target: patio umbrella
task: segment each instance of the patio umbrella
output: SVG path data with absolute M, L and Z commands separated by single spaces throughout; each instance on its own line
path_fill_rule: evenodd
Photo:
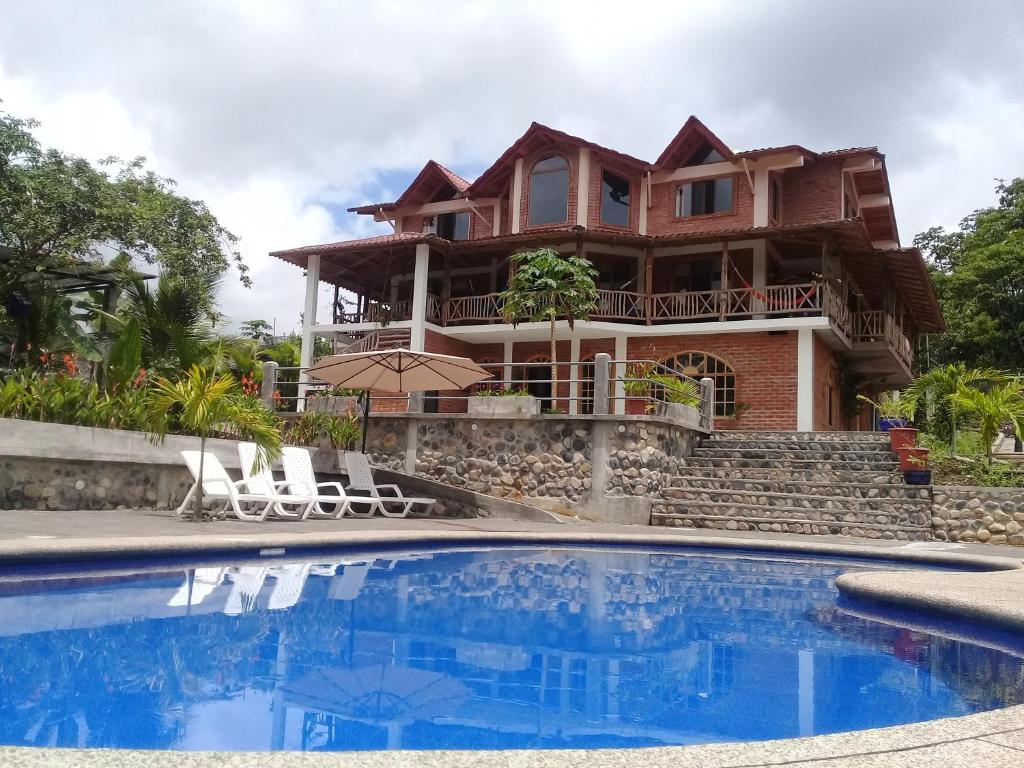
M 370 391 L 399 393 L 464 388 L 490 377 L 489 373 L 468 358 L 399 349 L 392 349 L 330 356 L 322 358 L 307 371 L 310 376 L 336 386 L 364 390 L 363 407 L 364 414 L 362 448 L 365 453 L 370 410 Z

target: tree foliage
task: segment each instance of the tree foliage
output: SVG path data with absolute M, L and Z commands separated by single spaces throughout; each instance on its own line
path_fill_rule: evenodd
M 550 326 L 550 340 L 552 371 L 552 380 L 556 379 L 556 320 L 565 318 L 571 331 L 576 320 L 585 319 L 597 308 L 599 296 L 595 282 L 598 272 L 588 260 L 576 255 L 563 255 L 552 248 L 542 248 L 537 250 L 518 252 L 511 257 L 513 271 L 508 288 L 501 296 L 503 311 L 507 321 L 514 325 L 524 320 L 531 322 L 548 322 Z M 552 397 L 556 386 L 552 382 Z
M 948 232 L 938 226 L 920 234 L 913 241 L 928 257 L 933 280 L 943 308 L 948 330 L 944 335 L 931 340 L 929 353 L 931 364 L 964 363 L 969 367 L 993 367 L 1014 370 L 1024 370 L 1024 179 L 1019 178 L 1009 183 L 1000 181 L 996 188 L 998 202 L 996 206 L 978 210 L 963 219 L 957 231 Z
M 1006 423 L 1012 426 L 1017 435 L 1024 434 L 1024 396 L 1019 383 L 1010 382 L 992 387 L 986 391 L 968 387 L 964 387 L 950 395 L 948 399 L 955 407 L 957 411 L 971 418 L 981 435 L 989 463 L 991 463 L 992 444 Z
M 126 162 L 111 157 L 96 164 L 54 148 L 44 148 L 32 134 L 36 122 L 0 113 L 0 307 L 4 307 L 15 291 L 30 301 L 33 313 L 27 322 L 16 323 L 0 309 L 0 336 L 20 337 L 24 346 L 42 346 L 50 340 L 25 334 L 39 332 L 35 327 L 46 322 L 41 316 L 52 311 L 58 290 L 47 270 L 73 270 L 114 259 L 159 265 L 162 275 L 195 298 L 202 312 L 212 319 L 216 316 L 214 296 L 209 289 L 234 265 L 244 285 L 249 285 L 248 271 L 236 247 L 237 238 L 220 224 L 203 202 L 175 193 L 174 181 L 147 170 L 141 157 Z

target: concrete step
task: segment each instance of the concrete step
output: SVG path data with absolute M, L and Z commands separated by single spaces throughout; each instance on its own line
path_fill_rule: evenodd
M 728 518 L 735 517 L 773 522 L 784 520 L 818 522 L 829 524 L 879 526 L 918 527 L 930 529 L 931 514 L 929 508 L 916 507 L 912 509 L 900 510 L 885 508 L 860 510 L 822 509 L 788 506 L 764 506 L 759 504 L 665 499 L 655 503 L 654 507 L 659 513 L 681 515 L 686 518 L 704 516 Z
M 673 503 L 702 502 L 749 505 L 776 508 L 815 509 L 833 512 L 877 512 L 889 514 L 920 512 L 928 512 L 930 517 L 931 504 L 930 499 L 915 498 L 865 497 L 829 495 L 813 495 L 772 492 L 685 488 L 666 488 L 661 491 L 665 501 Z
M 896 455 L 889 452 L 850 450 L 821 450 L 803 449 L 797 450 L 768 448 L 726 449 L 704 446 L 693 449 L 694 457 L 722 459 L 765 459 L 774 461 L 787 460 L 843 461 L 864 463 L 891 464 L 896 462 Z
M 780 450 L 794 452 L 852 452 L 890 453 L 890 446 L 888 440 L 875 442 L 851 441 L 828 439 L 804 441 L 768 440 L 744 440 L 719 437 L 702 439 L 698 447 L 702 449 L 731 450 Z
M 730 492 L 791 494 L 813 496 L 870 499 L 915 499 L 926 503 L 931 497 L 931 486 L 910 486 L 902 483 L 850 482 L 818 482 L 811 480 L 790 480 L 737 476 L 730 470 L 728 477 L 713 477 L 693 475 L 678 475 L 671 478 L 667 487 L 688 490 Z
M 684 515 L 654 511 L 651 520 L 652 525 L 725 530 L 798 533 L 824 535 L 844 535 L 857 537 L 909 541 L 932 541 L 931 527 L 843 523 L 831 523 L 801 520 L 774 519 L 770 521 L 740 516 Z
M 719 460 L 680 460 L 681 466 L 672 483 L 683 477 L 724 480 L 756 480 L 770 482 L 794 482 L 846 484 L 851 483 L 884 485 L 895 484 L 900 485 L 904 483 L 902 474 L 894 470 L 883 470 L 867 472 L 862 470 L 782 467 L 772 465 L 744 467 L 723 466 Z
M 721 440 L 755 442 L 794 442 L 801 443 L 810 442 L 833 441 L 848 443 L 871 444 L 881 444 L 888 445 L 889 439 L 887 434 L 878 432 L 788 432 L 784 431 L 762 432 L 754 432 L 735 430 L 721 430 L 704 439 L 708 441 Z
M 894 460 L 851 460 L 809 459 L 754 457 L 720 457 L 694 456 L 681 460 L 681 467 L 710 467 L 738 469 L 799 469 L 823 471 L 841 471 L 863 473 L 895 474 L 898 470 L 898 463 Z

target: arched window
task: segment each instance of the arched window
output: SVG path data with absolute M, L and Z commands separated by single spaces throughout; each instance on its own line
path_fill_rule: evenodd
M 690 351 L 680 353 L 663 361 L 664 365 L 694 379 L 710 378 L 714 381 L 715 395 L 715 415 L 721 417 L 732 416 L 735 412 L 736 399 L 735 380 L 735 373 L 729 365 L 720 359 L 704 352 Z
M 528 224 L 533 225 L 540 225 L 566 222 L 568 218 L 569 163 L 558 154 L 542 159 L 533 166 L 530 178 Z

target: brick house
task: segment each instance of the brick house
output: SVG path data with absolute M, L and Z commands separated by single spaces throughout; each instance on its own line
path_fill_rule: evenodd
M 504 379 L 549 379 L 548 326 L 541 324 L 508 325 L 501 317 L 499 293 L 507 286 L 511 253 L 544 245 L 586 256 L 599 270 L 599 309 L 571 333 L 564 322 L 559 324 L 560 379 L 584 379 L 580 384 L 560 383 L 554 395 L 568 411 L 587 412 L 587 363 L 600 351 L 618 361 L 648 359 L 716 383 L 718 428 L 826 430 L 870 428 L 870 414 L 848 407 L 854 390 L 874 392 L 907 384 L 919 335 L 943 330 L 942 313 L 919 250 L 900 247 L 884 157 L 875 147 L 816 152 L 797 145 L 734 152 L 696 118 L 691 116 L 653 164 L 536 123 L 472 183 L 430 160 L 397 200 L 349 209 L 391 225 L 393 234 L 279 251 L 271 254 L 306 270 L 307 288 L 303 333 L 303 366 L 311 362 L 313 336 L 332 338 L 338 351 L 398 342 L 415 349 L 461 355 L 499 366 Z M 319 282 L 335 286 L 335 307 L 332 318 L 315 317 Z M 538 382 L 531 390 L 550 398 L 550 385 Z M 440 409 L 464 408 L 464 403 L 441 399 Z M 354 294 L 355 305 L 337 300 Z

